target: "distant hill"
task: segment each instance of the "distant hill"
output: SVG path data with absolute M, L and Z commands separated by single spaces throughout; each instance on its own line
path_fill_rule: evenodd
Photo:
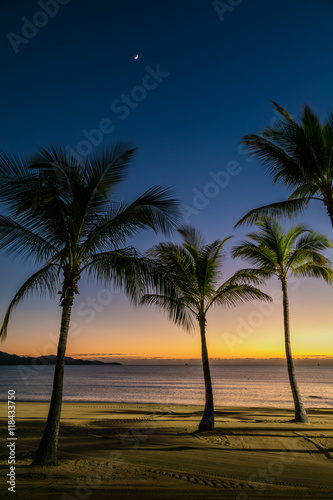
M 0 351 L 0 365 L 55 365 L 56 361 L 56 356 L 52 355 L 37 357 L 23 357 L 12 354 L 10 354 Z M 92 361 L 79 359 L 75 359 L 70 357 L 65 357 L 65 364 L 68 365 L 122 365 L 122 363 L 115 362 L 107 363 L 100 361 Z

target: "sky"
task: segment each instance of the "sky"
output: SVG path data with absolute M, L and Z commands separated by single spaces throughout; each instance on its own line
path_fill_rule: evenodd
M 20 0 L 0 4 L 0 54 L 3 71 L 1 94 L 0 150 L 22 154 L 33 153 L 40 145 L 61 144 L 82 157 L 94 149 L 119 140 L 131 141 L 138 149 L 130 174 L 119 189 L 119 196 L 130 202 L 152 185 L 170 186 L 182 201 L 186 221 L 201 230 L 207 242 L 234 234 L 227 246 L 228 251 L 248 232 L 248 228 L 234 228 L 235 224 L 248 210 L 267 203 L 286 199 L 288 193 L 282 186 L 274 185 L 271 178 L 238 144 L 244 134 L 255 133 L 276 119 L 271 100 L 283 106 L 297 119 L 304 103 L 308 103 L 323 121 L 332 108 L 333 69 L 331 63 L 333 44 L 331 33 L 333 6 L 329 0 L 229 0 L 217 2 L 202 0 L 170 0 L 166 3 L 151 0 L 114 2 L 79 0 Z M 199 332 L 188 333 L 170 323 L 159 311 L 152 309 L 135 309 L 119 291 L 97 286 L 82 279 L 80 293 L 75 302 L 67 352 L 71 356 L 135 363 L 186 362 L 200 358 Z M 222 359 L 279 358 L 284 356 L 282 310 L 279 283 L 272 279 L 263 290 L 277 298 L 270 306 L 255 302 L 229 310 L 215 309 L 209 314 L 207 332 L 208 350 L 213 363 L 220 363 Z M 333 340 L 331 325 L 332 288 L 319 280 L 304 279 L 290 283 L 292 345 L 294 356 L 322 362 L 333 358 Z M 55 354 L 61 312 L 56 301 L 31 297 L 19 306 L 10 323 L 8 337 L 0 346 L 0 350 L 21 355 Z M 0 313 L 1 318 L 16 291 L 35 267 L 1 254 Z M 316 203 L 299 219 L 332 238 L 332 229 L 322 204 Z M 144 232 L 131 242 L 142 251 L 165 239 L 164 235 Z M 224 278 L 228 277 L 245 263 L 227 256 L 224 265 Z M 177 243 L 177 235 L 167 237 Z

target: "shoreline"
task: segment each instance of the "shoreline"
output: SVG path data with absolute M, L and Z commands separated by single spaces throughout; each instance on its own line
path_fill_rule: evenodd
M 98 405 L 102 404 L 109 405 L 143 405 L 178 406 L 204 408 L 204 403 L 200 404 L 194 403 L 183 403 L 161 402 L 156 401 L 152 402 L 142 401 L 135 401 L 131 402 L 125 401 L 100 401 L 78 400 L 72 400 L 68 401 L 63 401 L 62 404 L 77 404 Z M 264 409 L 281 410 L 289 411 L 294 409 L 293 405 L 288 406 L 268 405 L 263 406 L 257 405 L 240 405 L 214 405 L 214 409 L 226 409 L 226 410 L 235 408 L 244 409 L 252 408 L 260 410 Z M 33 401 L 29 400 L 19 400 L 16 404 L 50 404 L 50 400 Z M 333 413 L 333 403 L 332 406 L 324 407 L 310 407 L 305 405 L 308 411 L 325 410 L 331 410 Z M 7 400 L 0 400 L 0 406 L 3 404 L 7 405 Z
M 62 405 L 78 404 L 83 405 L 117 405 L 115 406 L 124 405 L 142 405 L 153 406 L 151 405 L 166 406 L 195 407 L 199 409 L 204 407 L 204 403 L 200 404 L 192 403 L 152 402 L 142 401 L 129 402 L 125 401 L 98 401 L 76 400 L 71 400 L 67 401 L 63 401 Z M 238 404 L 240 405 L 216 405 L 213 407 L 217 410 L 225 410 L 237 408 L 244 410 L 252 408 L 256 410 L 272 410 L 293 411 L 294 408 L 292 404 L 288 406 L 267 405 L 263 406 L 255 405 L 251 406 Z M 331 410 L 333 414 L 333 406 L 320 406 L 310 407 L 305 404 L 306 411 L 310 412 L 318 410 Z M 42 404 L 49 405 L 51 401 L 43 400 L 39 401 L 23 400 L 17 401 L 17 405 L 24 404 Z M 7 400 L 0 399 L 0 411 L 1 409 L 1 404 L 7 406 Z

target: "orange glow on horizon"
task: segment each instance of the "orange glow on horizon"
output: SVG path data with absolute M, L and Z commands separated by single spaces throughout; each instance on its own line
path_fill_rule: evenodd
M 200 335 L 197 329 L 190 334 L 173 324 L 155 309 L 143 308 L 134 308 L 121 297 L 117 296 L 111 305 L 93 315 L 82 315 L 79 308 L 74 309 L 68 341 L 67 356 L 87 358 L 108 357 L 113 359 L 122 358 L 130 360 L 139 359 L 201 359 Z M 217 308 L 210 311 L 207 320 L 207 341 L 210 359 L 239 359 L 252 358 L 261 359 L 285 357 L 282 313 L 281 304 L 265 304 L 256 302 L 247 304 L 229 310 Z M 56 353 L 58 340 L 61 311 L 54 303 L 46 304 L 41 310 L 41 303 L 30 304 L 26 301 L 17 311 L 10 322 L 7 339 L 0 345 L 0 350 L 13 354 L 31 356 L 44 356 Z M 294 357 L 333 356 L 333 337 L 331 331 L 330 308 L 326 306 L 331 300 L 325 287 L 320 310 L 313 314 L 313 307 L 306 303 L 311 297 L 308 292 L 308 285 L 297 291 L 297 295 L 290 292 L 292 348 Z M 79 300 L 84 300 L 83 293 Z

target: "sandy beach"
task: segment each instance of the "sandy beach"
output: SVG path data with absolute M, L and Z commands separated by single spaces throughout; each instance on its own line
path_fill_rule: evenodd
M 19 403 L 16 412 L 16 499 L 32 499 L 57 498 L 67 499 L 142 498 L 152 499 L 159 498 L 227 498 L 241 500 L 252 498 L 333 498 L 333 410 L 325 409 L 309 410 L 311 424 L 296 424 L 291 422 L 293 411 L 270 408 L 217 407 L 216 412 L 216 430 L 198 435 L 194 434 L 203 408 L 189 405 L 64 403 L 59 444 L 59 465 L 55 467 L 28 467 L 41 436 L 48 408 L 48 403 Z M 1 454 L 1 498 L 13 498 L 13 494 L 8 491 L 3 477 L 8 473 L 7 452 L 3 444 Z M 7 434 L 6 403 L 0 403 L 2 443 L 6 442 Z

